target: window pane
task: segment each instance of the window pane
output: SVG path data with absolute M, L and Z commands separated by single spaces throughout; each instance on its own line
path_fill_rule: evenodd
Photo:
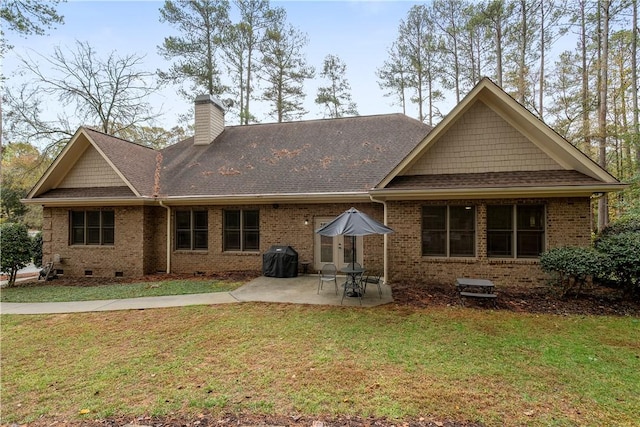
M 223 236 L 224 243 L 223 244 L 223 250 L 228 251 L 238 251 L 241 249 L 240 244 L 240 232 L 236 231 L 226 230 Z
M 240 211 L 224 211 L 224 230 L 240 230 Z
M 450 226 L 449 235 L 449 256 L 475 256 L 475 208 L 463 206 L 451 206 L 449 209 L 449 222 Z
M 544 206 L 538 205 L 532 206 L 517 206 L 517 217 L 518 231 L 523 230 L 544 230 Z
M 517 238 L 517 256 L 525 258 L 534 257 L 539 257 L 542 252 L 544 252 L 544 233 L 540 231 L 518 231 Z
M 512 257 L 513 255 L 512 245 L 513 239 L 513 233 L 510 231 L 488 231 L 487 236 L 487 255 L 490 257 Z
M 84 227 L 85 213 L 84 211 L 73 211 L 71 214 L 72 227 Z
M 114 211 L 102 211 L 102 226 L 105 227 L 114 227 L 115 222 L 114 219 Z
M 102 244 L 105 245 L 113 245 L 114 243 L 114 229 L 112 228 L 104 228 L 102 231 Z
M 194 246 L 193 244 L 193 249 L 197 249 L 201 250 L 209 248 L 208 247 L 208 232 L 209 231 L 206 230 L 202 231 L 194 231 L 193 236 Z
M 179 230 L 189 230 L 191 227 L 191 211 L 176 211 L 176 229 Z
M 513 218 L 513 206 L 509 205 L 500 205 L 496 206 L 487 206 L 487 228 L 490 230 L 512 230 L 513 228 L 512 224 Z
M 181 250 L 190 250 L 191 248 L 191 240 L 190 238 L 191 234 L 189 230 L 177 230 L 176 233 L 176 249 Z
M 423 209 L 423 230 L 446 230 L 446 206 L 424 206 Z
M 422 236 L 422 251 L 423 255 L 428 256 L 446 256 L 446 231 L 423 231 Z
M 72 233 L 71 244 L 84 244 L 84 228 L 80 227 L 78 228 L 73 228 Z
M 194 230 L 207 230 L 208 228 L 208 212 L 206 211 L 195 211 L 193 212 L 194 222 Z
M 90 227 L 95 227 L 99 228 L 100 226 L 100 211 L 87 211 L 86 214 L 87 222 L 87 226 Z
M 255 231 L 245 231 L 244 234 L 244 241 L 243 250 L 259 250 L 259 233 Z
M 244 217 L 244 221 L 243 226 L 245 230 L 259 230 L 259 211 L 255 210 L 256 211 L 244 211 L 243 213 Z
M 425 256 L 446 256 L 446 214 L 447 210 L 446 206 L 424 206 L 422 213 L 422 254 Z
M 85 244 L 84 238 L 85 230 L 84 231 L 85 215 L 85 211 L 72 211 L 71 214 L 71 244 Z
M 513 205 L 500 205 L 490 206 L 487 206 L 487 257 L 513 257 Z
M 87 239 L 86 244 L 89 245 L 99 245 L 100 243 L 100 228 L 87 228 Z
M 535 205 L 527 206 L 523 205 L 517 207 L 517 257 L 538 257 L 544 250 L 544 205 Z
M 334 237 L 324 236 L 320 236 L 320 243 L 321 247 L 320 252 L 320 259 L 322 263 L 334 263 L 333 256 L 333 241 Z M 323 226 L 326 224 L 322 224 Z

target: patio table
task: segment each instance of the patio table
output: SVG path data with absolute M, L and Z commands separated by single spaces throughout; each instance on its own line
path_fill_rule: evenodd
M 364 273 L 365 269 L 361 267 L 352 267 L 349 265 L 340 270 L 347 275 L 347 280 L 345 284 L 347 294 L 346 295 L 350 297 L 361 297 L 362 293 L 359 282 L 356 278 Z

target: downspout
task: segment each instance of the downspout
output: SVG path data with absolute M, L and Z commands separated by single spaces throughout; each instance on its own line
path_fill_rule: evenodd
M 388 234 L 383 234 L 383 274 L 384 280 L 383 278 L 383 283 L 387 283 L 388 273 Z M 374 199 L 374 198 L 371 194 L 369 199 L 373 202 L 383 204 L 383 221 L 384 225 L 387 225 L 387 205 L 386 201 L 378 200 Z
M 159 203 L 161 207 L 167 208 L 167 219 L 166 228 L 167 226 L 166 232 L 167 236 L 166 237 L 166 274 L 170 274 L 171 270 L 171 209 L 168 205 L 167 207 L 161 199 Z

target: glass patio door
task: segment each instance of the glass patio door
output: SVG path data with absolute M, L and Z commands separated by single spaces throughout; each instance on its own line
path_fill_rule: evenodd
M 339 271 L 345 265 L 352 262 L 352 238 L 348 236 L 324 236 L 314 233 L 314 269 L 319 270 L 326 264 L 331 263 L 335 264 Z M 356 237 L 355 241 L 356 247 L 356 261 L 362 264 L 363 254 L 363 250 L 362 237 Z M 314 230 L 317 230 L 332 220 L 334 218 L 315 218 Z

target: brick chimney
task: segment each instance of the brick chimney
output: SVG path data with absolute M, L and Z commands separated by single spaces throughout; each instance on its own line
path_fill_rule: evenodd
M 220 101 L 213 95 L 198 95 L 195 100 L 195 126 L 194 145 L 209 145 L 224 129 L 224 110 Z

